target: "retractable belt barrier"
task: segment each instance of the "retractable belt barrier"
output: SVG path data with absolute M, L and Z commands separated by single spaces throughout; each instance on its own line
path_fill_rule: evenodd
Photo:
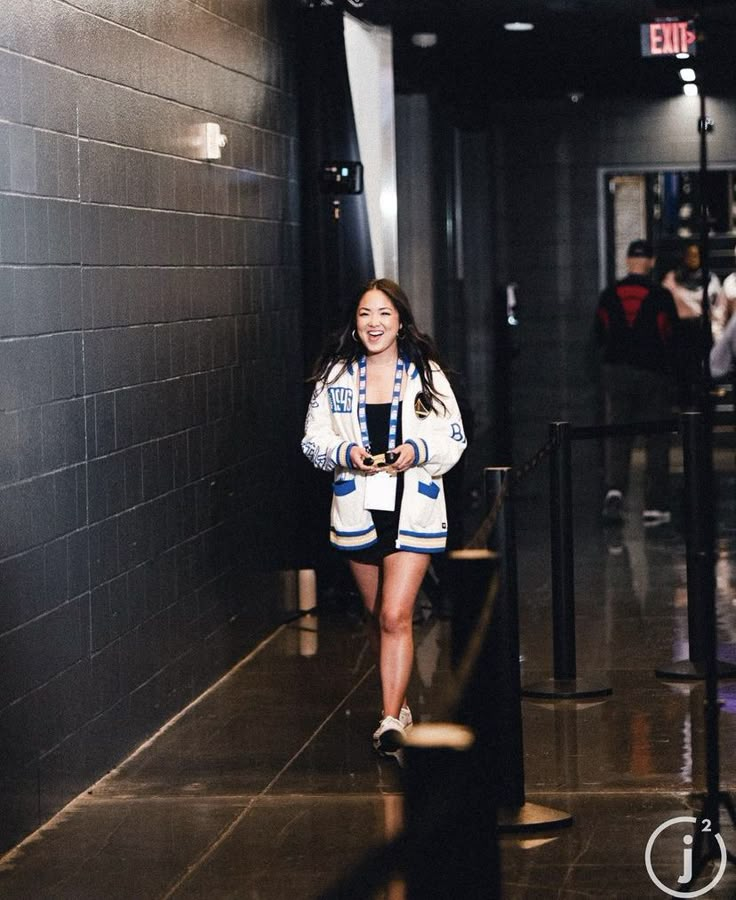
M 699 602 L 703 588 L 712 588 L 711 550 L 704 547 L 704 536 L 713 533 L 702 525 L 709 514 L 698 489 L 703 480 L 695 474 L 701 465 L 697 442 L 687 436 L 697 427 L 683 414 L 677 419 L 615 425 L 571 426 L 569 422 L 550 422 L 548 440 L 523 466 L 484 469 L 487 514 L 464 549 L 448 552 L 451 580 L 463 602 L 454 605 L 452 653 L 455 676 L 440 707 L 448 721 L 415 725 L 406 736 L 404 776 L 406 819 L 402 833 L 366 857 L 353 871 L 321 896 L 322 900 L 355 900 L 370 897 L 397 872 L 405 877 L 407 900 L 461 893 L 463 897 L 490 900 L 500 896 L 496 832 L 544 831 L 573 823 L 570 814 L 525 803 L 520 696 L 554 698 L 593 697 L 612 693 L 608 686 L 578 679 L 575 664 L 571 454 L 571 441 L 617 436 L 681 432 L 685 439 L 685 476 L 690 488 L 686 504 L 686 540 L 688 551 L 688 593 L 691 657 L 701 643 L 713 653 L 713 614 L 711 606 Z M 546 684 L 520 689 L 517 574 L 513 511 L 514 488 L 546 459 L 550 459 L 550 499 L 554 677 Z M 705 810 L 715 818 L 721 795 L 714 775 L 715 800 Z M 702 673 L 706 667 L 712 675 L 714 665 L 691 659 L 687 666 Z
M 496 519 L 512 483 L 520 482 L 556 451 L 562 439 L 558 430 L 552 430 L 548 441 L 522 465 L 510 469 L 510 479 L 505 479 L 503 487 L 483 521 L 467 545 L 468 548 L 486 547 Z M 673 432 L 678 432 L 678 424 L 676 420 L 666 420 L 629 423 L 617 425 L 571 426 L 570 439 L 585 439 L 610 436 L 638 435 Z
M 522 465 L 513 470 L 468 546 L 486 546 L 512 485 L 522 481 L 546 459 L 550 459 L 550 515 L 553 655 L 553 679 L 522 688 L 522 696 L 552 699 L 589 699 L 610 695 L 612 690 L 604 681 L 595 677 L 578 678 L 576 668 L 574 581 L 574 562 L 571 447 L 571 441 L 617 436 L 678 432 L 677 419 L 633 422 L 615 425 L 573 426 L 566 422 L 549 423 L 549 437 L 546 443 Z
M 486 502 L 490 512 L 471 543 L 487 542 L 486 551 L 476 546 L 447 554 L 457 599 L 453 606 L 452 633 L 453 662 L 459 685 L 455 714 L 460 722 L 472 728 L 477 738 L 476 763 L 479 769 L 476 790 L 486 795 L 488 805 L 496 807 L 499 833 L 538 831 L 571 825 L 572 817 L 566 812 L 525 802 L 524 763 L 520 678 L 518 591 L 513 500 L 515 479 L 510 468 L 485 468 L 484 473 Z M 491 609 L 487 598 L 489 578 L 476 559 L 483 552 L 494 555 L 493 592 Z M 524 470 L 531 471 L 548 453 L 544 447 Z

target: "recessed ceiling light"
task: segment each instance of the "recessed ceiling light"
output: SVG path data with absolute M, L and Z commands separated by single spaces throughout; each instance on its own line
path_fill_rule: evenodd
M 534 29 L 534 23 L 515 21 L 504 23 L 504 29 L 513 32 L 527 32 Z
M 411 41 L 414 46 L 422 48 L 429 48 L 435 46 L 437 43 L 438 38 L 436 33 L 428 32 L 419 32 L 412 34 Z
M 679 75 L 683 82 L 692 82 L 696 81 L 696 74 L 694 69 L 690 68 L 681 68 L 679 71 Z
M 697 84 L 693 83 L 687 83 L 683 85 L 683 93 L 687 96 L 696 96 L 699 94 Z

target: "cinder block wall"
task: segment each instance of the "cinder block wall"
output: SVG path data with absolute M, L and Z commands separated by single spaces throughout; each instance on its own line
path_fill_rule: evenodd
M 224 671 L 284 613 L 278 571 L 287 568 L 296 525 L 288 504 L 302 415 L 296 107 L 286 6 L 266 0 L 3 0 L 0 6 L 0 759 L 0 850 L 14 844 L 102 774 Z M 204 122 L 217 122 L 229 139 L 219 162 L 203 162 L 197 140 Z

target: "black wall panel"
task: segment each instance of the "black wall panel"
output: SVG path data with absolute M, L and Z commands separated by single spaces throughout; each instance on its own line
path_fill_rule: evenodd
M 0 760 L 0 850 L 9 847 L 68 802 L 206 687 L 285 614 L 278 571 L 291 566 L 298 524 L 290 508 L 303 414 L 297 123 L 291 6 L 267 0 L 133 0 L 4 0 L 0 8 Z M 219 161 L 203 161 L 197 140 L 204 122 L 217 122 L 229 139 Z

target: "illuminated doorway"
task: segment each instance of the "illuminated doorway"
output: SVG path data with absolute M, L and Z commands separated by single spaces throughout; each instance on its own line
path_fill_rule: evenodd
M 648 238 L 658 251 L 657 271 L 661 274 L 679 261 L 683 241 L 700 241 L 700 179 L 698 170 L 675 169 L 650 171 L 626 171 L 606 170 L 602 171 L 601 186 L 603 195 L 604 225 L 601 243 L 601 286 L 625 275 L 625 255 L 628 242 L 638 238 Z M 721 279 L 736 269 L 734 250 L 736 243 L 736 166 L 707 172 L 706 188 L 709 234 L 709 268 Z

